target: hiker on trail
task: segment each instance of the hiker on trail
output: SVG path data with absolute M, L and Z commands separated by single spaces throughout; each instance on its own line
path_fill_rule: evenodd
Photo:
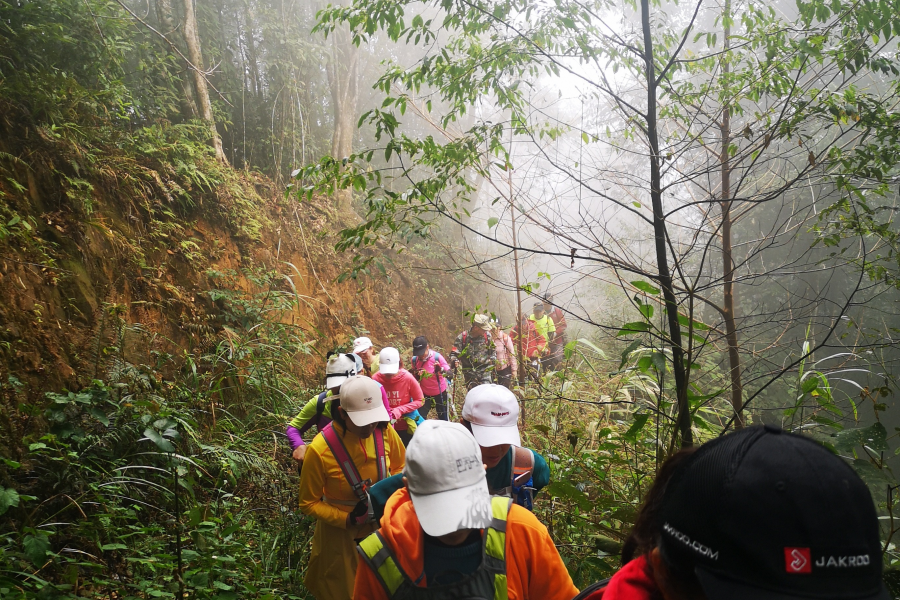
M 516 504 L 531 510 L 536 493 L 549 484 L 550 474 L 549 468 L 544 458 L 532 450 L 522 447 L 517 425 L 519 410 L 516 396 L 505 387 L 495 384 L 484 384 L 469 391 L 466 397 L 461 423 L 473 433 L 481 446 L 480 450 L 486 467 L 486 479 L 490 493 L 512 498 Z M 376 520 L 381 520 L 389 498 L 399 489 L 403 487 L 402 478 L 396 474 L 370 487 L 370 505 Z
M 882 581 L 882 554 L 877 513 L 868 488 L 847 462 L 810 438 L 787 433 L 773 426 L 748 428 L 710 441 L 693 452 L 681 451 L 664 464 L 646 499 L 622 552 L 623 567 L 609 580 L 589 587 L 576 598 L 596 600 L 887 600 L 891 597 Z
M 342 383 L 349 377 L 359 374 L 362 369 L 362 363 L 358 355 L 351 354 L 329 353 L 326 366 L 325 386 L 326 390 L 309 400 L 303 407 L 296 417 L 289 422 L 285 432 L 292 450 L 292 458 L 302 464 L 308 447 L 301 436 L 314 426 L 320 431 L 332 421 L 331 412 L 332 404 L 329 399 L 338 394 Z M 385 390 L 382 388 L 381 393 L 386 410 L 389 406 Z
M 387 393 L 393 425 L 404 444 L 408 445 L 421 418 L 417 410 L 423 406 L 424 395 L 419 384 L 410 372 L 402 367 L 398 349 L 391 347 L 386 347 L 381 350 L 379 357 L 379 371 L 373 376 L 373 380 L 383 385 Z
M 539 371 L 540 363 L 548 350 L 548 345 L 546 339 L 537 332 L 534 322 L 527 317 L 523 315 L 521 324 L 514 328 L 510 334 L 514 344 L 518 345 L 518 335 L 522 336 L 521 346 L 524 357 L 523 359 L 526 371 L 534 378 L 537 371 Z
M 359 337 L 354 340 L 353 345 L 353 353 L 360 357 L 364 366 L 364 370 L 362 374 L 371 377 L 379 371 L 379 360 L 378 356 L 375 352 L 374 347 L 369 337 Z
M 502 385 L 507 388 L 511 389 L 512 381 L 516 378 L 518 365 L 513 342 L 511 337 L 500 328 L 499 320 L 495 319 L 491 321 L 491 331 L 495 347 L 497 358 L 496 368 L 495 372 L 498 384 Z
M 441 420 L 448 420 L 447 404 L 448 400 L 448 384 L 447 377 L 450 373 L 450 366 L 441 354 L 431 349 L 426 336 L 418 336 L 413 341 L 413 355 L 411 361 L 411 372 L 419 383 L 424 395 L 423 408 L 418 412 L 427 419 L 432 405 L 436 408 L 437 418 Z
M 495 384 L 485 384 L 474 388 L 467 393 L 462 412 L 462 424 L 473 433 L 481 448 L 483 459 L 487 469 L 487 479 L 492 495 L 503 495 L 512 498 L 515 503 L 532 510 L 534 498 L 538 492 L 549 484 L 550 470 L 544 458 L 535 451 L 522 447 L 518 426 L 519 408 L 517 398 L 508 388 Z
M 564 357 L 563 353 L 567 340 L 565 333 L 567 328 L 567 323 L 563 312 L 560 308 L 553 305 L 553 295 L 547 292 L 543 299 L 543 308 L 546 314 L 552 321 L 555 331 L 555 335 L 553 339 L 548 341 L 550 345 L 549 362 L 548 366 L 552 369 L 556 369 Z
M 346 600 L 352 596 L 358 559 L 355 540 L 362 539 L 376 528 L 368 512 L 367 489 L 369 485 L 401 471 L 405 461 L 405 447 L 389 422 L 390 417 L 381 400 L 380 386 L 370 378 L 359 375 L 348 378 L 340 387 L 339 398 L 332 400 L 332 423 L 324 427 L 309 445 L 300 479 L 300 511 L 317 519 L 307 571 L 304 584 L 317 600 Z
M 544 306 L 543 302 L 539 301 L 534 304 L 532 313 L 528 318 L 534 325 L 536 332 L 545 339 L 548 345 L 553 343 L 556 334 L 556 330 L 554 322 L 544 311 Z
M 390 497 L 379 530 L 358 543 L 362 561 L 357 572 L 354 600 L 387 600 L 391 599 L 444 600 L 458 599 L 479 600 L 569 600 L 578 593 L 545 527 L 530 512 L 502 497 L 490 498 L 481 451 L 474 437 L 460 424 L 430 419 L 410 444 L 403 473 L 405 486 Z
M 464 379 L 467 389 L 486 383 L 491 383 L 496 360 L 496 352 L 491 335 L 489 317 L 484 314 L 475 314 L 470 329 L 459 334 L 455 340 L 451 353 L 451 364 L 454 369 L 461 365 Z

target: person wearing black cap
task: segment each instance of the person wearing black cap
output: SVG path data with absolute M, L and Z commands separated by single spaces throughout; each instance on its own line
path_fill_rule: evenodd
M 813 440 L 768 426 L 749 428 L 706 443 L 690 455 L 675 454 L 676 466 L 664 464 L 623 552 L 624 566 L 608 583 L 584 590 L 577 598 L 595 600 L 759 600 L 890 600 L 882 579 L 882 562 L 877 515 L 869 490 L 850 465 Z
M 432 406 L 436 408 L 437 415 L 439 420 L 448 420 L 447 403 L 448 398 L 447 394 L 448 384 L 446 377 L 450 370 L 449 364 L 439 352 L 432 350 L 425 336 L 418 336 L 413 341 L 413 352 L 410 371 L 419 383 L 424 395 L 424 403 L 419 412 L 426 420 Z

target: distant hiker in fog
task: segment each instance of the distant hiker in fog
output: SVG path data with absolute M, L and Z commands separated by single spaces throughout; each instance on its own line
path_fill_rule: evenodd
M 352 596 L 358 557 L 355 540 L 363 538 L 376 529 L 369 512 L 367 489 L 373 483 L 400 472 L 405 462 L 405 447 L 396 432 L 389 424 L 390 417 L 381 400 L 381 389 L 377 382 L 364 376 L 352 376 L 341 385 L 338 399 L 332 400 L 332 423 L 324 427 L 309 445 L 300 479 L 300 511 L 316 518 L 316 526 L 304 584 L 317 600 L 345 600 Z
M 403 474 L 404 487 L 390 497 L 381 522 L 381 529 L 360 541 L 359 550 L 363 561 L 357 572 L 354 596 L 355 600 L 387 600 L 391 599 L 444 600 L 458 599 L 477 600 L 569 600 L 578 593 L 546 528 L 530 512 L 502 497 L 492 498 L 489 492 L 480 448 L 472 435 L 460 424 L 434 420 L 426 422 L 410 444 Z
M 432 406 L 436 407 L 437 419 L 442 420 L 448 420 L 447 405 L 448 397 L 447 392 L 448 386 L 447 377 L 451 371 L 449 365 L 441 354 L 431 349 L 426 336 L 418 336 L 413 340 L 412 349 L 411 367 L 410 371 L 419 383 L 424 395 L 423 407 L 419 412 L 426 419 Z
M 609 580 L 589 587 L 576 598 L 583 600 L 885 600 L 892 598 L 882 582 L 882 550 L 877 513 L 868 488 L 847 462 L 812 439 L 767 426 L 744 429 L 708 442 L 692 453 L 681 451 L 665 462 L 647 496 L 621 554 L 624 566 Z
M 497 383 L 511 389 L 512 382 L 517 376 L 518 362 L 517 364 L 516 351 L 512 339 L 500 326 L 499 320 L 491 320 L 491 331 L 494 343 L 497 358 L 496 369 L 495 371 L 496 375 Z
M 563 353 L 567 340 L 566 332 L 567 324 L 563 311 L 559 308 L 553 305 L 553 295 L 547 292 L 543 299 L 543 309 L 546 314 L 551 320 L 555 330 L 555 334 L 553 338 L 548 340 L 550 348 L 548 366 L 552 369 L 556 369 L 562 361 L 564 357 Z
M 421 418 L 417 410 L 423 406 L 424 395 L 419 384 L 410 372 L 402 367 L 398 349 L 391 347 L 382 348 L 379 358 L 379 372 L 374 375 L 373 379 L 384 386 L 387 393 L 393 425 L 405 445 L 409 443 Z
M 542 351 L 543 358 L 542 362 L 544 365 L 552 368 L 553 361 L 550 355 L 551 349 L 551 345 L 555 339 L 556 331 L 554 321 L 545 313 L 543 302 L 539 301 L 534 304 L 532 313 L 528 318 L 534 325 L 536 332 L 545 339 L 546 349 Z
M 487 314 L 475 314 L 470 329 L 459 334 L 455 340 L 451 354 L 451 364 L 454 368 L 461 367 L 467 389 L 485 383 L 491 383 L 496 361 L 496 352 L 490 332 L 490 320 Z
M 521 335 L 521 345 L 524 358 L 521 359 L 525 364 L 526 371 L 533 372 L 538 368 L 543 357 L 548 350 L 548 345 L 546 339 L 537 332 L 534 322 L 527 317 L 523 315 L 522 322 L 512 330 L 511 335 L 514 344 L 518 347 L 519 342 L 517 337 Z
M 353 345 L 353 353 L 360 357 L 364 366 L 364 370 L 362 374 L 371 377 L 379 371 L 379 358 L 369 337 L 359 337 L 354 340 Z

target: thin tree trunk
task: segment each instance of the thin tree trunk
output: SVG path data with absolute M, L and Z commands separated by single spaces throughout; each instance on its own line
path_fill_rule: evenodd
M 346 158 L 352 153 L 353 139 L 355 128 L 359 90 L 358 86 L 359 74 L 358 64 L 359 60 L 359 50 L 351 41 L 348 28 L 334 31 L 332 38 L 332 51 L 328 66 L 328 72 L 334 116 L 334 129 L 332 141 L 332 157 L 338 160 Z M 351 190 L 340 190 L 335 194 L 339 208 L 349 211 L 351 203 Z
M 186 63 L 182 61 L 183 69 L 178 78 L 178 84 L 182 89 L 182 93 L 179 98 L 179 102 L 182 115 L 182 118 L 186 121 L 196 118 L 198 114 L 197 108 L 194 102 L 194 94 L 190 79 L 183 74 L 190 68 Z M 160 30 L 167 37 L 173 33 L 177 28 L 175 21 L 171 0 L 156 0 L 157 19 L 161 26 Z
M 246 38 L 250 73 L 252 81 L 251 84 L 252 93 L 257 96 L 261 94 L 261 83 L 257 52 L 254 36 L 254 25 L 249 0 L 244 2 L 244 15 L 245 29 L 244 33 Z
M 722 145 L 721 160 L 721 194 L 723 278 L 724 282 L 722 311 L 725 322 L 732 396 L 731 401 L 734 412 L 734 425 L 737 430 L 744 427 L 742 408 L 743 404 L 740 357 L 738 350 L 738 341 L 735 317 L 735 303 L 733 283 L 734 277 L 734 268 L 732 238 L 732 224 L 731 213 L 732 203 L 730 185 L 730 160 L 729 147 L 731 142 L 730 131 L 731 107 L 726 102 L 723 111 L 721 125 Z M 726 0 L 723 19 L 724 29 L 724 43 L 723 78 L 726 82 L 730 71 L 730 64 L 727 54 L 730 48 L 731 2 Z
M 688 381 L 682 344 L 682 337 L 678 315 L 678 307 L 668 262 L 668 256 L 666 248 L 667 232 L 662 203 L 661 186 L 661 176 L 657 122 L 657 88 L 650 21 L 649 0 L 641 0 L 641 13 L 647 88 L 647 136 L 650 149 L 650 194 L 654 217 L 653 222 L 657 266 L 659 283 L 665 300 L 676 388 L 677 412 L 677 426 L 681 436 L 681 443 L 683 447 L 693 446 L 693 439 L 690 409 L 687 396 L 687 387 Z
M 202 56 L 194 8 L 192 0 L 184 0 L 184 38 L 188 53 L 188 58 L 195 67 L 191 69 L 200 116 L 210 126 L 213 147 L 214 147 L 217 159 L 226 164 L 228 163 L 223 148 L 222 143 L 217 131 L 214 119 L 206 81 L 204 74 L 197 70 L 203 68 Z

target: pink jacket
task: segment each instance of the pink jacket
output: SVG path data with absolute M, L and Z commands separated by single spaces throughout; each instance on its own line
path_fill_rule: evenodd
M 424 395 L 419 384 L 409 371 L 400 367 L 398 372 L 389 378 L 380 372 L 374 374 L 372 378 L 383 386 L 387 394 L 390 407 L 389 412 L 393 418 L 398 420 L 392 424 L 397 431 L 403 431 L 407 429 L 407 424 L 401 417 L 418 409 L 423 406 Z
M 429 355 L 423 359 L 413 356 L 411 362 L 412 372 L 417 379 L 421 387 L 423 393 L 427 396 L 438 396 L 442 392 L 446 390 L 448 386 L 446 378 L 450 371 L 450 367 L 442 355 L 435 351 L 431 350 Z M 435 361 L 440 366 L 443 372 L 439 379 L 434 374 Z

